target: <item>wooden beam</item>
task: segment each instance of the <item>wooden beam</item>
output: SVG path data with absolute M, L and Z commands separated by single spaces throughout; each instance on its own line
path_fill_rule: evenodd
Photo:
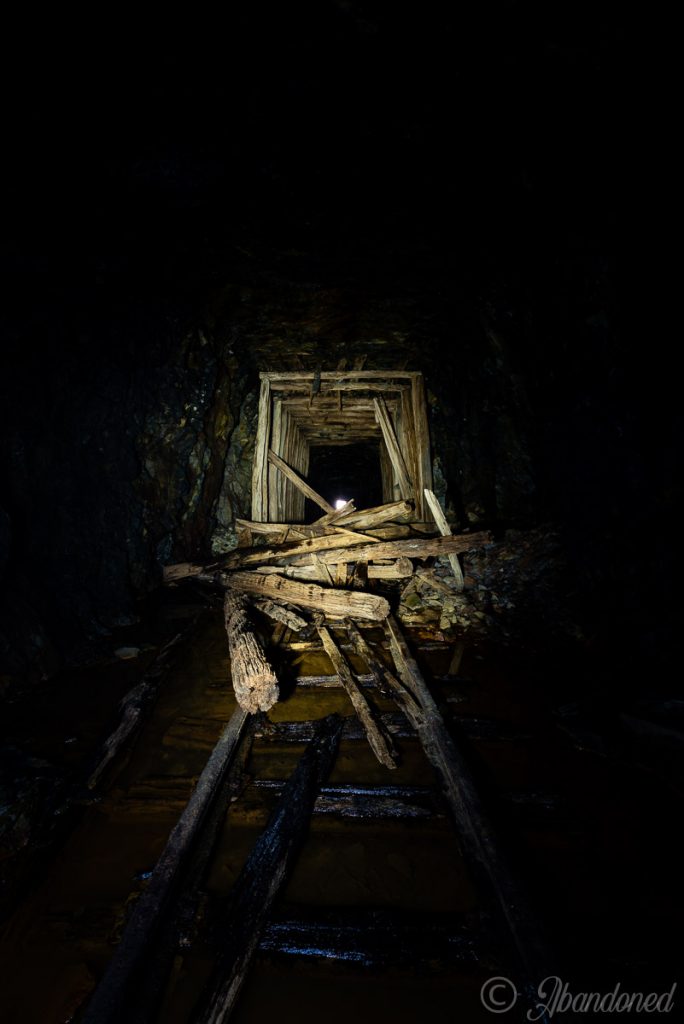
M 420 520 L 425 519 L 425 511 L 423 505 L 424 488 L 432 489 L 432 467 L 424 381 L 421 374 L 412 378 L 412 392 L 413 420 L 416 439 L 416 452 L 418 472 L 418 478 L 414 480 L 416 501 L 416 518 Z
M 224 586 L 262 597 L 268 597 L 301 607 L 321 611 L 327 615 L 340 618 L 349 617 L 374 621 L 382 621 L 390 611 L 387 600 L 377 595 L 360 592 L 335 589 L 326 589 L 311 583 L 299 583 L 275 574 L 269 575 L 248 572 L 211 574 L 203 578 L 208 582 L 217 582 Z
M 298 632 L 308 625 L 307 621 L 290 609 L 269 599 L 255 601 L 255 607 L 273 620 L 285 625 L 293 631 Z
M 413 486 L 407 471 L 404 459 L 397 441 L 393 426 L 388 413 L 383 398 L 379 397 L 374 400 L 377 420 L 380 426 L 390 459 L 395 473 L 399 482 L 400 492 L 403 498 L 407 499 L 412 496 Z
M 491 543 L 492 539 L 490 532 L 484 531 L 472 534 L 465 534 L 446 537 L 420 538 L 412 538 L 394 541 L 377 541 L 371 544 L 321 551 L 317 554 L 320 560 L 328 564 L 335 564 L 341 561 L 374 560 L 391 559 L 400 557 L 419 558 L 431 557 L 470 550 Z M 292 560 L 293 564 L 311 564 L 308 555 L 297 555 Z
M 432 514 L 436 524 L 442 536 L 451 536 L 452 532 L 444 513 L 433 491 L 426 487 L 424 490 L 424 496 L 427 504 Z M 453 553 L 448 556 L 456 584 L 456 588 L 458 592 L 462 592 L 464 588 L 464 578 L 458 558 L 457 554 Z
M 268 465 L 267 461 L 270 442 L 271 396 L 269 380 L 262 375 L 258 414 L 258 420 L 257 433 L 255 441 L 252 480 L 252 509 L 251 516 L 253 520 L 265 522 L 268 518 L 268 482 L 267 475 Z
M 227 590 L 224 600 L 224 620 L 228 639 L 231 664 L 231 675 L 233 687 L 239 705 L 247 712 L 267 711 L 277 702 L 279 695 L 278 680 L 266 657 L 262 643 L 252 627 L 248 617 L 248 601 L 242 594 Z
M 441 776 L 445 793 L 466 854 L 478 872 L 489 883 L 508 928 L 530 990 L 534 991 L 539 979 L 550 974 L 548 945 L 528 904 L 526 895 L 512 872 L 481 802 L 469 767 L 451 736 L 394 617 L 389 615 L 384 625 L 399 678 L 414 700 L 404 701 L 403 705 L 417 732 L 426 755 Z
M 334 508 L 311 488 L 304 480 L 270 449 L 268 452 L 268 461 L 274 464 L 288 480 L 295 485 L 301 493 L 317 504 L 327 513 L 334 512 Z
M 351 548 L 355 546 L 366 547 L 381 544 L 381 541 L 371 538 L 364 534 L 350 531 L 343 533 L 336 531 L 331 535 L 308 538 L 291 543 L 261 547 L 252 549 L 238 549 L 221 561 L 221 568 L 227 570 L 263 564 L 276 560 L 293 558 L 298 556 L 336 548 Z M 351 555 L 348 560 L 354 560 Z
M 346 515 L 338 521 L 338 525 L 344 527 L 352 527 L 358 530 L 364 530 L 397 519 L 403 519 L 413 513 L 413 503 L 402 501 L 392 502 L 362 510 L 356 511 Z
M 325 651 L 349 697 L 366 734 L 370 746 L 379 762 L 388 768 L 393 769 L 397 767 L 396 751 L 389 735 L 385 736 L 376 720 L 372 709 L 353 676 L 346 659 L 335 643 L 328 629 L 323 624 L 317 624 L 317 630 Z

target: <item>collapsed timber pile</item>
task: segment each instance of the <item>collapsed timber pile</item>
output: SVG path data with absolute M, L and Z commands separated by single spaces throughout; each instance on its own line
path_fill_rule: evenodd
M 278 681 L 267 659 L 262 641 L 249 619 L 253 608 L 277 622 L 273 642 L 286 643 L 290 634 L 307 628 L 318 634 L 317 646 L 323 647 L 359 712 L 358 686 L 327 626 L 352 627 L 359 637 L 357 624 L 381 624 L 390 616 L 393 585 L 400 584 L 403 595 L 416 582 L 432 588 L 437 595 L 463 591 L 464 582 L 458 554 L 481 546 L 492 540 L 487 532 L 453 535 L 434 494 L 426 489 L 424 498 L 434 517 L 434 524 L 410 523 L 414 505 L 406 499 L 357 512 L 352 501 L 337 510 L 331 510 L 311 525 L 237 521 L 239 548 L 217 563 L 206 565 L 183 563 L 166 567 L 164 577 L 168 585 L 189 578 L 225 589 L 224 609 L 235 693 L 240 706 L 251 713 L 268 710 L 278 699 Z M 452 576 L 450 589 L 424 561 L 446 556 Z M 378 758 L 386 764 L 388 757 L 383 751 Z M 297 477 L 298 485 L 310 488 Z

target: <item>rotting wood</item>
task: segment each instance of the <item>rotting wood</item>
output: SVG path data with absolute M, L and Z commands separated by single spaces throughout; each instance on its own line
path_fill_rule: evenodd
M 369 744 L 379 762 L 389 769 L 397 768 L 397 753 L 391 738 L 383 733 L 370 705 L 360 689 L 343 654 L 339 649 L 326 626 L 317 622 L 317 630 L 325 651 L 351 701 L 355 711 L 366 733 Z
M 270 384 L 267 377 L 261 376 L 261 383 L 258 413 L 258 424 L 255 442 L 252 483 L 252 519 L 258 521 L 264 521 L 268 519 L 268 510 L 267 506 L 268 494 L 268 469 L 267 458 L 270 440 L 271 398 Z
M 308 624 L 306 620 L 290 609 L 269 599 L 264 599 L 255 602 L 254 606 L 269 617 L 274 620 L 284 624 L 297 633 Z
M 406 557 L 419 559 L 474 549 L 490 543 L 492 539 L 490 532 L 481 532 L 473 534 L 452 535 L 448 537 L 416 538 L 394 541 L 381 541 L 353 547 L 319 551 L 318 556 L 320 560 L 328 564 L 335 564 L 341 561 L 383 559 Z M 292 564 L 310 564 L 309 555 L 297 555 L 292 558 Z
M 446 796 L 465 852 L 478 873 L 488 881 L 508 928 L 527 983 L 534 984 L 549 974 L 547 944 L 520 884 L 513 874 L 478 795 L 469 767 L 451 736 L 394 617 L 390 615 L 384 624 L 398 676 L 405 689 L 410 692 L 418 706 L 418 713 L 411 711 L 411 702 L 404 702 L 428 758 L 440 774 Z
M 337 521 L 344 518 L 355 511 L 355 505 L 352 498 L 340 508 L 326 514 L 314 522 L 313 527 L 322 527 L 334 524 Z
M 248 551 L 244 549 L 237 550 L 226 557 L 220 565 L 223 570 L 253 566 L 326 550 L 340 548 L 349 548 L 362 545 L 366 548 L 370 545 L 381 543 L 365 534 L 345 530 L 344 534 L 336 531 L 329 535 L 311 538 L 280 545 L 265 546 Z M 186 575 L 194 575 L 191 571 Z
M 312 583 L 308 584 L 298 582 L 275 575 L 263 575 L 255 573 L 242 572 L 238 573 L 210 575 L 206 577 L 206 582 L 217 582 L 224 586 L 248 593 L 282 600 L 290 604 L 323 612 L 327 615 L 342 617 L 348 616 L 375 621 L 382 621 L 389 612 L 389 605 L 386 599 L 374 594 L 367 594 L 362 592 L 323 588 Z
M 299 491 L 323 509 L 325 513 L 330 513 L 336 510 L 312 488 L 292 469 L 269 448 L 268 457 L 268 461 L 275 465 Z
M 211 754 L 184 811 L 173 829 L 146 887 L 135 906 L 103 977 L 89 1003 L 83 1018 L 83 1024 L 118 1024 L 126 1018 L 122 1011 L 133 987 L 139 979 L 148 951 L 158 932 L 159 923 L 179 883 L 195 839 L 229 767 L 248 716 L 240 707 L 234 711 Z
M 397 440 L 395 432 L 382 396 L 374 399 L 376 414 L 393 468 L 398 480 L 401 494 L 404 499 L 411 498 L 413 491 L 413 485 L 408 473 L 403 455 Z
M 277 566 L 267 565 L 257 567 L 255 571 L 261 574 L 278 574 L 293 579 L 316 581 L 322 579 L 322 570 L 327 570 L 328 566 L 319 560 L 317 564 L 298 566 Z M 413 574 L 413 567 L 409 558 L 400 558 L 385 564 L 378 564 L 368 563 L 367 574 L 369 579 L 391 580 L 407 578 Z M 331 585 L 336 585 L 336 581 L 330 576 Z
M 337 526 L 352 527 L 358 530 L 364 530 L 370 527 L 378 526 L 389 521 L 399 520 L 412 515 L 414 503 L 404 500 L 384 504 L 366 509 L 353 512 L 342 517 L 338 521 Z
M 451 536 L 452 532 L 445 515 L 433 491 L 426 487 L 423 492 L 427 504 L 438 528 L 442 536 Z M 452 553 L 448 557 L 456 583 L 456 588 L 457 592 L 462 592 L 464 588 L 464 578 L 457 554 Z
M 315 735 L 286 786 L 269 822 L 260 836 L 235 884 L 232 897 L 224 916 L 224 927 L 219 958 L 194 1018 L 195 1024 L 223 1024 L 228 1019 L 241 988 L 258 945 L 261 933 L 276 896 L 288 875 L 304 839 L 316 798 L 333 765 L 343 723 L 337 714 L 321 720 Z
M 230 653 L 232 682 L 237 701 L 243 709 L 251 713 L 268 710 L 278 701 L 279 691 L 277 677 L 267 659 L 260 639 L 254 631 L 248 617 L 248 600 L 241 594 L 228 589 L 224 599 L 224 617 Z
M 413 419 L 416 444 L 416 463 L 419 476 L 414 480 L 416 504 L 416 517 L 419 521 L 425 518 L 424 499 L 424 488 L 432 488 L 432 469 L 430 443 L 425 392 L 425 386 L 422 375 L 413 375 L 411 386 L 411 394 L 413 410 Z
M 239 742 L 194 841 L 178 892 L 169 903 L 168 912 L 163 914 L 158 933 L 145 963 L 142 983 L 136 987 L 134 997 L 126 1007 L 124 1018 L 126 1024 L 148 1024 L 159 1019 L 162 999 L 165 991 L 171 988 L 171 998 L 177 974 L 182 965 L 178 952 L 193 945 L 198 929 L 198 919 L 205 896 L 206 880 L 228 810 L 248 784 L 246 769 L 257 728 L 258 716 L 249 716 L 242 731 Z M 301 742 L 307 743 L 310 737 L 306 735 Z

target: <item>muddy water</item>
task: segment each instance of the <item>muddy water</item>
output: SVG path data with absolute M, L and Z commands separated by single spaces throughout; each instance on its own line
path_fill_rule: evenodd
M 473 766 L 536 901 L 548 919 L 559 954 L 576 975 L 603 967 L 605 976 L 646 970 L 651 940 L 644 942 L 644 921 L 664 925 L 678 910 L 662 871 L 676 855 L 669 829 L 672 807 L 656 784 L 572 748 L 554 732 L 542 692 L 495 652 L 474 645 L 465 650 L 458 678 L 435 683 L 435 690 L 471 753 Z M 1 1020 L 31 1024 L 59 1024 L 76 1019 L 121 934 L 128 908 L 142 888 L 234 704 L 221 616 L 211 614 L 166 680 L 153 713 L 130 759 L 98 804 L 86 808 L 74 831 L 0 934 Z M 481 903 L 446 813 L 423 820 L 359 820 L 318 814 L 280 902 L 280 908 L 398 911 L 421 915 L 475 915 Z M 299 1023 L 387 1018 L 409 1022 L 427 1013 L 434 1022 L 492 1020 L 479 1005 L 479 987 L 490 972 L 485 964 L 446 967 L 436 962 L 408 970 L 259 954 L 234 1017 L 241 1024 L 272 1018 Z M 30 710 L 15 710 L 13 727 L 37 752 L 72 767 L 91 749 L 111 710 L 142 667 L 125 664 L 87 672 L 59 697 L 47 690 Z M 206 905 L 220 908 L 278 797 L 273 788 L 249 786 L 230 810 L 206 885 Z M 400 738 L 401 766 L 391 773 L 376 762 L 365 741 L 343 740 L 329 784 L 432 786 L 437 781 L 415 738 Z M 158 1020 L 172 1024 L 185 1024 L 213 962 L 211 940 L 203 935 L 177 958 Z M 272 722 L 305 721 L 331 713 L 352 715 L 350 703 L 341 689 L 298 687 L 270 712 Z M 247 773 L 256 782 L 288 779 L 304 747 L 261 737 L 255 742 Z M 453 651 L 447 646 L 422 653 L 423 668 L 438 677 L 447 672 Z M 319 654 L 302 654 L 295 669 L 301 676 L 328 673 L 331 666 Z M 78 735 L 78 747 L 64 743 L 66 732 Z M 397 709 L 389 700 L 376 699 L 381 710 Z M 491 721 L 508 727 L 492 734 Z

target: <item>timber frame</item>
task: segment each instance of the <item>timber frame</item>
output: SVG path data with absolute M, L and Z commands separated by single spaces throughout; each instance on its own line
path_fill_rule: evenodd
M 384 502 L 413 499 L 415 521 L 425 519 L 424 488 L 432 489 L 432 469 L 423 375 L 416 371 L 340 370 L 315 372 L 262 372 L 252 478 L 252 520 L 256 522 L 301 522 L 304 518 L 305 493 L 278 467 L 283 463 L 301 477 L 306 477 L 309 469 L 310 447 L 317 445 L 342 445 L 378 440 Z

